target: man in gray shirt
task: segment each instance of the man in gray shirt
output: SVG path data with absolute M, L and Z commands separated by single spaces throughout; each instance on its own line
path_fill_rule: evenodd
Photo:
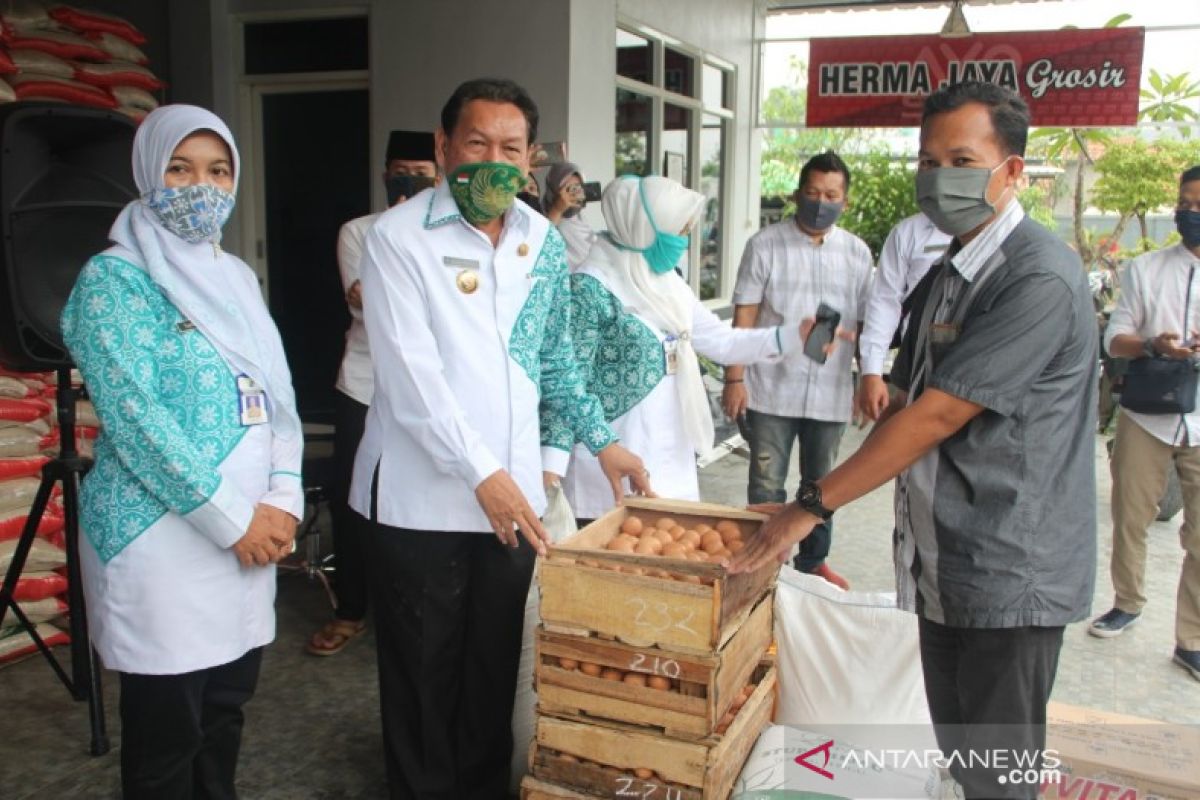
M 901 393 L 860 451 L 821 481 L 801 485 L 796 501 L 776 514 L 730 565 L 736 571 L 752 569 L 786 553 L 834 510 L 898 476 L 894 545 L 899 603 L 918 615 L 927 699 L 943 750 L 968 797 L 1035 798 L 1038 788 L 1008 781 L 1011 765 L 1042 755 L 1046 704 L 1053 685 L 1064 626 L 1089 614 L 1096 562 L 1094 443 L 1098 339 L 1085 276 L 1077 256 L 1053 235 L 1025 216 L 1014 194 L 1022 171 L 1029 111 L 1018 95 L 995 85 L 970 82 L 945 87 L 927 99 L 922 126 L 916 196 L 923 212 L 955 240 L 923 284 L 893 377 Z M 1005 768 L 998 770 L 996 752 L 1006 753 Z M 983 754 L 992 756 L 988 767 L 977 766 Z

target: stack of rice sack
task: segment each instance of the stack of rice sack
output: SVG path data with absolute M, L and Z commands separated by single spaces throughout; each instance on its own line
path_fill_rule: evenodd
M 147 40 L 132 24 L 120 18 L 47 0 L 8 0 L 0 5 L 0 103 L 21 100 L 56 101 L 117 110 L 138 121 L 159 105 L 155 95 L 164 85 L 147 67 L 148 59 L 139 46 Z
M 17 373 L 0 370 L 0 581 L 4 577 L 26 523 L 39 486 L 42 467 L 58 447 L 57 429 L 53 426 L 52 405 L 44 393 L 53 391 L 52 373 Z M 49 504 L 38 525 L 38 534 L 16 587 L 14 596 L 43 639 L 51 645 L 68 643 L 63 617 L 68 609 L 65 599 L 67 588 L 63 509 L 55 497 Z M 0 628 L 0 665 L 37 651 L 33 641 L 10 610 Z

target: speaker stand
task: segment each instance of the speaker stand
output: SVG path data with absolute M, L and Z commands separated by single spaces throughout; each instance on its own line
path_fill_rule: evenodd
M 75 420 L 77 393 L 71 386 L 71 369 L 58 368 L 56 398 L 60 437 L 60 455 L 43 466 L 41 482 L 32 507 L 0 590 L 0 625 L 10 608 L 25 628 L 52 669 L 74 699 L 88 701 L 91 733 L 90 753 L 94 756 L 104 755 L 110 748 L 105 722 L 100 670 L 89 636 L 79 560 L 79 489 L 82 478 L 91 466 L 91 460 L 80 456 L 76 449 Z M 40 637 L 14 599 L 15 587 L 24 567 L 55 484 L 62 482 L 68 581 L 68 595 L 71 650 L 71 676 L 67 674 L 55 655 Z

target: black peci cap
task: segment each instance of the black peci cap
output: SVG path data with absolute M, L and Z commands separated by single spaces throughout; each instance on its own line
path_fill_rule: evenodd
M 418 131 L 405 131 L 395 130 L 390 133 L 386 149 L 385 166 L 393 160 L 427 161 L 435 162 L 433 133 Z

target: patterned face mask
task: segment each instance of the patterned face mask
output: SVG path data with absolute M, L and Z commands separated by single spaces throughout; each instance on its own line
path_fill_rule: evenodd
M 518 166 L 504 162 L 476 162 L 462 164 L 447 176 L 450 191 L 462 215 L 473 224 L 486 223 L 500 216 L 511 207 L 517 195 L 526 186 L 526 176 Z
M 235 196 L 207 182 L 181 187 L 154 189 L 145 196 L 143 202 L 155 213 L 166 228 L 186 242 L 194 244 L 206 241 L 219 242 L 222 228 L 228 219 L 235 205 Z

